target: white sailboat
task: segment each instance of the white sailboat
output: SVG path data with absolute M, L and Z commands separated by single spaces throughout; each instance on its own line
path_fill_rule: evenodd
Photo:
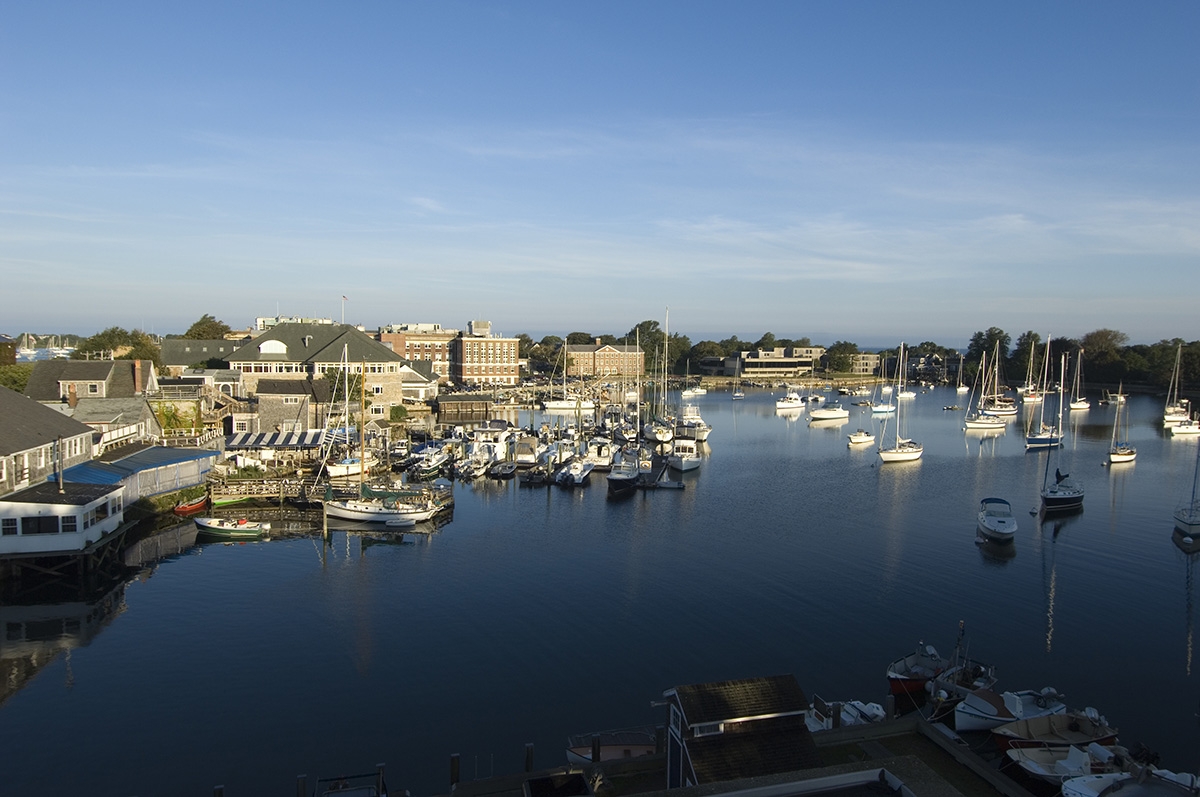
M 1189 420 L 1189 403 L 1187 399 L 1181 398 L 1179 394 L 1180 384 L 1180 372 L 1182 349 L 1182 343 L 1178 344 L 1176 358 L 1170 384 L 1168 390 L 1163 420 L 1164 428 Z
M 964 394 L 969 392 L 970 388 L 963 383 L 962 377 L 964 362 L 964 357 L 960 351 L 960 360 L 958 368 L 956 392 L 958 394 Z
M 561 355 L 563 371 L 563 381 L 562 385 L 563 393 L 561 398 L 548 397 L 543 402 L 543 409 L 551 411 L 581 411 L 586 410 L 590 411 L 595 409 L 594 401 L 574 391 L 567 391 L 567 375 L 568 365 L 566 355 L 566 341 L 561 345 Z
M 902 436 L 902 430 L 904 414 L 902 405 L 897 411 L 895 422 L 895 435 L 893 445 L 888 448 L 884 448 L 882 439 L 878 454 L 883 463 L 895 462 L 912 461 L 920 459 L 923 454 L 923 446 L 919 443 Z M 903 373 L 906 363 L 905 344 L 901 342 L 898 361 L 898 372 Z M 885 419 L 883 432 L 881 436 L 886 440 L 886 431 L 887 419 Z
M 985 391 L 981 396 L 980 409 L 981 414 L 1005 417 L 1012 417 L 1019 413 L 1015 402 L 1005 394 L 1000 382 L 999 373 L 1001 359 L 1000 354 L 1000 342 L 996 341 L 993 357 L 993 365 L 994 375 L 989 384 L 990 392 Z
M 1062 407 L 1059 407 L 1057 424 L 1046 424 L 1045 419 L 1045 401 L 1040 398 L 1036 401 L 1039 406 L 1037 429 L 1032 429 L 1032 417 L 1030 427 L 1026 432 L 1026 450 L 1055 447 L 1061 445 L 1062 438 L 1061 429 Z M 1047 339 L 1043 374 L 1039 385 L 1045 386 L 1049 384 L 1050 335 Z M 1027 401 L 1033 391 L 1027 391 L 1025 395 Z M 1062 399 L 1061 384 L 1061 379 L 1059 395 L 1061 404 Z
M 1113 431 L 1108 458 L 1110 463 L 1122 463 L 1135 461 L 1138 451 L 1128 442 L 1128 411 L 1123 404 L 1117 404 L 1113 427 Z M 1125 421 L 1125 427 L 1122 434 L 1121 423 L 1123 414 Z M 1124 386 L 1120 385 L 1119 390 Z
M 1077 411 L 1090 409 L 1091 404 L 1084 394 L 1083 388 L 1082 371 L 1082 362 L 1083 350 L 1081 347 L 1078 352 L 1072 392 L 1068 408 L 1072 411 Z
M 1060 457 L 1051 454 L 1047 456 L 1045 474 L 1041 491 L 1042 509 L 1045 513 L 1076 510 L 1082 508 L 1085 492 L 1083 485 L 1073 480 L 1069 474 L 1064 474 L 1059 466 L 1055 467 L 1052 482 L 1049 469 L 1052 461 L 1057 460 L 1061 461 Z M 1062 369 L 1063 376 L 1059 384 L 1059 422 L 1061 427 L 1062 419 L 1062 383 L 1065 379 L 1065 354 L 1063 354 Z
M 979 388 L 975 412 L 968 412 L 964 422 L 964 430 L 991 430 L 1002 431 L 1006 429 L 1007 422 L 1004 417 L 988 414 L 984 411 L 985 403 L 985 397 L 992 392 L 991 383 L 993 379 L 998 379 L 998 369 L 989 369 L 986 352 L 981 355 L 979 370 L 975 378 Z

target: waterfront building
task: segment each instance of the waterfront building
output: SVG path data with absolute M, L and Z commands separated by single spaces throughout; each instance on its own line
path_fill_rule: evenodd
M 278 432 L 293 432 L 325 428 L 332 396 L 329 380 L 318 380 L 260 379 L 257 386 L 257 429 L 252 431 L 271 430 Z
M 564 344 L 564 354 L 566 365 L 566 372 L 569 376 L 606 378 L 623 376 L 634 377 L 644 373 L 645 361 L 645 354 L 637 345 L 613 344 L 602 343 L 600 338 L 596 338 L 593 344 Z
M 152 360 L 77 360 L 56 359 L 36 361 L 24 392 L 26 396 L 46 404 L 68 404 L 84 398 L 130 398 L 145 395 L 158 389 L 157 375 Z
M 255 318 L 254 332 L 263 332 L 284 324 L 327 325 L 332 326 L 334 323 L 331 318 L 312 318 L 293 316 L 278 316 L 272 317 L 259 317 Z
M 489 321 L 470 321 L 466 332 L 454 337 L 450 345 L 451 379 L 460 385 L 501 385 L 514 386 L 519 383 L 519 340 L 515 337 L 504 337 L 492 334 Z
M 871 376 L 878 375 L 880 371 L 881 358 L 879 354 L 860 352 L 852 354 L 850 373 L 857 376 Z
M 426 364 L 409 362 L 379 341 L 354 327 L 347 325 L 285 323 L 274 326 L 235 351 L 229 358 L 230 367 L 241 372 L 244 386 L 252 394 L 256 394 L 259 380 L 269 378 L 301 381 L 329 376 L 332 380 L 345 368 L 352 375 L 361 375 L 372 415 L 385 415 L 389 407 L 399 405 L 405 400 L 424 400 L 436 395 L 438 381 Z M 235 427 L 234 431 L 252 431 Z
M 55 472 L 56 463 L 67 467 L 92 460 L 93 454 L 93 440 L 94 432 L 92 428 L 30 398 L 0 386 L 0 417 L 4 417 L 4 423 L 0 425 L 0 495 L 7 494 L 45 480 Z
M 668 707 L 667 740 L 667 789 L 702 785 L 744 777 L 768 775 L 820 766 L 821 760 L 805 719 L 810 704 L 793 675 L 782 675 L 679 686 L 666 690 L 663 695 Z
M 459 330 L 441 328 L 441 324 L 427 323 L 397 324 L 381 327 L 377 336 L 378 340 L 409 361 L 415 363 L 424 361 L 430 363 L 433 371 L 441 382 L 449 381 L 451 368 L 450 361 L 451 341 L 459 335 Z
M 778 347 L 768 350 L 761 349 L 741 352 L 724 360 L 724 376 L 739 376 L 747 380 L 773 380 L 795 378 L 813 374 L 825 352 L 823 347 Z

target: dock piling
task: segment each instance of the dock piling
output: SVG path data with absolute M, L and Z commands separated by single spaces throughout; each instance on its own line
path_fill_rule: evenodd
M 533 743 L 527 743 L 525 747 L 525 772 L 533 772 L 534 751 L 534 747 Z
M 455 787 L 460 781 L 460 754 L 455 753 L 451 755 L 450 768 L 450 784 L 451 788 Z
M 297 776 L 296 787 L 296 797 L 308 797 L 307 782 L 307 776 L 303 774 Z

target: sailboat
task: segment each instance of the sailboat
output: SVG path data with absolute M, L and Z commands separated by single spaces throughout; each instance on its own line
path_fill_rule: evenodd
M 1056 447 L 1062 443 L 1061 424 L 1053 425 L 1045 423 L 1045 403 L 1040 397 L 1037 401 L 1039 406 L 1038 427 L 1036 431 L 1031 428 L 1026 431 L 1026 450 Z M 1050 337 L 1047 335 L 1046 352 L 1044 359 L 1045 365 L 1040 385 L 1049 385 L 1049 375 Z M 1033 391 L 1027 391 L 1025 395 L 1027 401 Z M 1058 416 L 1061 423 L 1062 414 L 1060 405 Z M 1061 384 L 1060 385 L 1060 404 L 1062 399 Z
M 1000 361 L 1000 342 L 996 341 L 993 359 L 993 368 L 994 374 L 988 385 L 989 389 L 981 393 L 980 410 L 981 414 L 1006 417 L 1016 416 L 1018 412 L 1017 406 L 1011 397 L 1006 396 L 1001 387 L 999 375 Z
M 998 379 L 998 369 L 989 369 L 985 351 L 980 357 L 980 366 L 975 380 L 980 386 L 976 411 L 968 413 L 964 422 L 964 429 L 969 430 L 998 430 L 1002 431 L 1006 429 L 1006 420 L 1001 416 L 986 414 L 985 409 L 985 397 L 993 392 L 991 385 L 992 379 Z
M 1136 449 L 1128 443 L 1128 409 L 1124 411 L 1125 427 L 1122 434 L 1121 423 L 1123 412 L 1124 404 L 1117 404 L 1113 428 L 1112 440 L 1108 457 L 1110 463 L 1133 462 L 1137 454 Z M 1119 385 L 1119 392 L 1123 386 L 1123 385 Z
M 571 411 L 594 410 L 595 406 L 594 401 L 577 393 L 567 390 L 567 375 L 566 342 L 561 345 L 561 355 L 563 371 L 563 393 L 562 398 L 558 399 L 551 397 L 546 398 L 543 402 L 543 409 L 554 411 Z
M 1200 446 L 1198 446 L 1191 498 L 1188 503 L 1176 509 L 1174 516 L 1176 529 L 1190 537 L 1200 534 L 1200 497 L 1198 497 L 1198 487 L 1200 487 Z
M 732 400 L 743 400 L 745 397 L 745 393 L 741 386 L 741 365 L 742 359 L 739 351 L 737 363 L 734 388 L 731 396 Z
M 1047 456 L 1046 467 L 1041 494 L 1043 512 L 1047 513 L 1076 510 L 1082 508 L 1085 492 L 1084 487 L 1072 479 L 1069 474 L 1062 473 L 1060 467 L 1056 466 L 1051 483 L 1050 468 L 1051 460 L 1062 460 L 1052 454 Z M 1059 383 L 1059 423 L 1061 428 L 1062 422 L 1063 394 L 1062 383 L 1065 379 L 1065 366 L 1066 354 L 1062 359 L 1062 377 Z
M 920 459 L 923 453 L 923 445 L 902 436 L 903 404 L 897 412 L 895 425 L 896 431 L 893 447 L 887 448 L 882 448 L 883 440 L 878 451 L 880 459 L 885 463 L 891 462 L 912 461 Z M 899 374 L 904 372 L 906 360 L 905 344 L 901 343 L 899 352 L 898 365 Z M 882 437 L 886 439 L 886 418 Z
M 971 389 L 965 385 L 962 380 L 962 376 L 964 363 L 964 357 L 960 351 L 960 360 L 957 375 L 957 380 L 956 393 L 961 394 L 968 393 Z
M 1182 348 L 1182 343 L 1178 344 L 1176 358 L 1170 384 L 1168 390 L 1163 420 L 1164 428 L 1189 420 L 1189 400 L 1180 397 L 1179 393 L 1180 385 L 1180 372 Z
M 1090 400 L 1085 397 L 1083 389 L 1082 370 L 1082 364 L 1083 348 L 1078 350 L 1077 359 L 1077 363 L 1074 375 L 1074 380 L 1069 409 L 1072 411 L 1087 410 L 1091 408 Z
M 1039 383 L 1033 378 L 1036 371 L 1035 343 L 1031 338 L 1030 345 L 1030 354 L 1027 366 L 1027 374 L 1025 384 L 1018 389 L 1024 403 L 1035 403 L 1043 401 L 1044 397 L 1043 392 L 1046 386 L 1044 379 L 1039 390 Z M 1049 356 L 1049 337 L 1047 342 L 1046 361 Z M 1045 366 L 1048 368 L 1048 361 Z
M 674 437 L 674 423 L 666 417 L 666 406 L 669 342 L 669 311 L 664 323 L 664 334 L 662 356 L 662 362 L 660 372 L 661 381 L 656 387 L 654 405 L 651 409 L 651 416 L 642 427 L 642 435 L 643 439 L 654 444 L 671 442 Z

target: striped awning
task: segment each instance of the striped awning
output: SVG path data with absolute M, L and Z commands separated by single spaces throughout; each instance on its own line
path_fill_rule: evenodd
M 248 449 L 293 448 L 310 449 L 320 447 L 325 433 L 323 429 L 289 432 L 253 433 L 243 433 L 227 436 L 225 450 Z

